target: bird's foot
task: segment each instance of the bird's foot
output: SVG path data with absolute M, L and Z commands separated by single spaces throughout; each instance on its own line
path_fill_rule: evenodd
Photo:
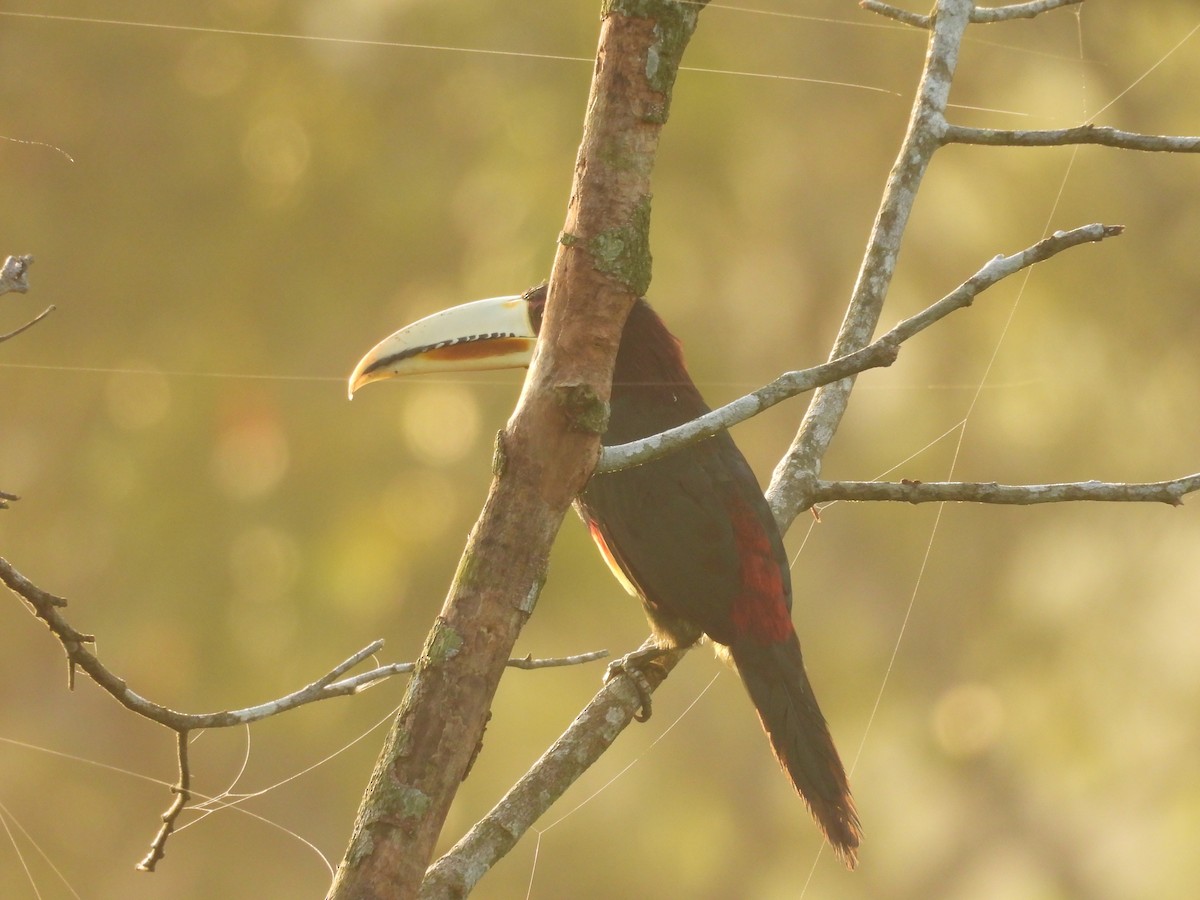
M 652 689 L 643 669 L 668 652 L 666 648 L 651 646 L 641 648 L 626 655 L 609 664 L 604 675 L 604 684 L 622 675 L 627 676 L 638 694 L 640 706 L 634 717 L 638 722 L 646 722 L 652 715 Z

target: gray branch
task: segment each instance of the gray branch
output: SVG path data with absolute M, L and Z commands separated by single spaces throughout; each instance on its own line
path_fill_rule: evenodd
M 1172 480 L 1148 483 L 1113 483 L 1096 481 L 1033 485 L 1010 485 L 994 483 L 901 481 L 891 482 L 818 481 L 813 490 L 815 503 L 827 503 L 837 501 L 890 501 L 917 504 L 931 502 L 967 502 L 1003 505 L 1031 505 L 1047 503 L 1088 501 L 1095 502 L 1157 502 L 1180 507 L 1186 495 L 1200 490 L 1200 472 Z
M 612 744 L 638 713 L 642 702 L 638 692 L 626 677 L 608 680 L 567 729 L 504 797 L 449 850 L 427 870 L 419 895 L 422 900 L 449 900 L 465 897 L 490 868 L 511 849 L 537 820 Z M 676 650 L 667 652 L 642 668 L 649 690 L 655 690 L 688 651 Z M 653 638 L 648 638 L 641 649 L 655 646 Z
M 1031 2 L 1018 3 L 999 7 L 973 7 L 969 20 L 971 24 L 989 24 L 1023 18 L 1031 18 L 1056 9 L 1085 2 L 1083 0 L 1031 0 Z M 860 6 L 864 9 L 913 27 L 928 30 L 933 26 L 934 16 L 914 13 L 894 6 L 881 0 L 860 0 Z
M 366 646 L 313 682 L 284 696 L 246 708 L 208 713 L 182 713 L 156 703 L 132 691 L 123 679 L 111 672 L 87 646 L 94 644 L 95 636 L 80 632 L 68 623 L 60 610 L 66 607 L 67 601 L 39 588 L 0 556 L 0 580 L 27 603 L 36 617 L 42 620 L 65 649 L 69 666 L 69 687 L 73 687 L 75 669 L 83 669 L 98 686 L 131 711 L 175 731 L 185 731 L 246 725 L 313 702 L 357 693 L 386 678 L 413 671 L 415 662 L 389 663 L 344 679 L 344 674 L 383 648 L 384 641 L 379 639 Z M 508 664 L 514 668 L 535 669 L 586 663 L 606 656 L 608 651 L 600 650 L 572 656 L 537 660 L 529 656 L 510 660 Z
M 9 332 L 0 335 L 0 344 L 17 336 L 35 325 L 56 309 L 55 305 L 50 305 L 38 315 L 23 325 Z
M 420 894 L 421 900 L 439 900 L 465 897 L 484 874 L 518 842 L 532 825 L 610 747 L 641 707 L 640 697 L 622 677 L 606 684 L 571 725 L 483 819 L 427 870 Z M 875 357 L 894 359 L 901 343 L 959 308 L 969 305 L 980 292 L 1006 277 L 1072 247 L 1121 234 L 1121 227 L 1093 224 L 1065 232 L 1059 232 L 1011 256 L 998 256 L 935 304 L 912 316 L 856 354 L 801 372 L 790 373 L 758 391 L 687 424 L 640 442 L 606 449 L 597 472 L 629 456 L 641 460 L 666 453 L 665 442 L 682 445 L 707 430 L 710 435 L 726 425 L 713 425 L 724 416 L 750 418 L 744 411 L 763 401 L 760 395 L 789 378 L 795 380 L 845 377 L 841 371 Z M 922 502 L 919 485 L 884 485 L 872 482 L 817 482 L 818 490 L 833 492 L 848 484 L 865 492 L 876 491 L 879 499 L 905 499 L 909 502 Z M 649 685 L 653 691 L 686 653 L 677 649 L 646 669 Z M 886 497 L 886 488 L 907 490 L 907 496 Z M 856 497 L 825 496 L 821 499 L 860 499 Z
M 1021 18 L 1032 18 L 1047 12 L 1084 2 L 1084 0 L 1030 0 L 1030 2 L 1017 3 L 999 7 L 990 7 L 976 6 L 972 11 L 970 20 L 972 24 L 989 24 L 1004 21 L 1009 21 Z
M 831 350 L 830 359 L 846 356 L 868 345 L 877 327 L 900 252 L 902 240 L 917 193 L 935 151 L 941 146 L 946 125 L 945 112 L 962 39 L 974 6 L 970 0 L 939 0 L 920 83 L 906 132 L 885 187 L 844 320 Z M 787 529 L 802 507 L 810 504 L 806 494 L 820 474 L 820 467 L 848 405 L 854 378 L 848 378 L 817 389 L 793 441 L 774 472 L 766 495 L 783 530 Z
M 1031 16 L 1082 0 L 1048 0 L 980 10 L 965 0 L 939 0 L 937 18 L 915 16 L 874 0 L 863 0 L 864 8 L 895 11 L 894 18 L 934 30 L 910 127 L 893 168 L 848 311 L 830 358 L 826 365 L 787 374 L 766 387 L 685 426 L 630 445 L 606 448 L 597 473 L 643 462 L 691 440 L 699 440 L 807 388 L 798 385 L 836 379 L 820 389 L 787 456 L 776 471 L 768 496 L 785 531 L 798 511 L 816 500 L 865 499 L 923 502 L 930 500 L 975 500 L 1002 503 L 1032 503 L 1059 500 L 1143 500 L 1179 504 L 1185 494 L 1200 489 L 1200 475 L 1152 485 L 1104 485 L 1094 482 L 1070 485 L 924 485 L 914 481 L 896 485 L 819 481 L 819 466 L 845 410 L 855 372 L 895 357 L 901 343 L 953 311 L 969 304 L 979 292 L 1003 278 L 1075 245 L 1120 234 L 1121 227 L 1096 225 L 1055 234 L 1017 254 L 996 257 L 946 297 L 872 342 L 913 200 L 933 152 L 944 143 L 947 129 L 944 112 L 962 33 L 969 21 L 992 21 Z M 479 823 L 427 871 L 420 895 L 424 900 L 465 897 L 490 869 L 608 747 L 640 707 L 639 697 L 621 678 L 606 685 L 565 733 Z M 661 660 L 666 672 L 676 664 L 682 652 Z M 653 668 L 647 672 L 653 689 L 661 680 Z
M 0 267 L 0 295 L 10 292 L 21 293 L 26 293 L 29 289 L 27 277 L 28 270 L 33 261 L 33 255 L 9 255 Z M 12 331 L 0 335 L 0 344 L 15 337 L 35 325 L 49 314 L 54 311 L 55 307 L 51 305 L 33 319 Z M 4 505 L 0 503 L 0 509 Z
M 609 650 L 597 650 L 563 657 L 536 659 L 528 655 L 524 657 L 510 659 L 507 664 L 509 667 L 527 670 L 533 670 L 542 668 L 559 667 L 583 664 L 604 658 L 609 655 Z
M 633 442 L 603 448 L 595 473 L 600 474 L 638 465 L 663 456 L 731 427 L 787 399 L 869 369 L 888 366 L 897 358 L 901 344 L 956 310 L 969 306 L 980 293 L 1005 278 L 1074 246 L 1119 235 L 1123 228 L 1095 223 L 1065 232 L 1059 232 L 1017 253 L 995 257 L 953 291 L 923 311 L 905 320 L 861 350 L 816 367 L 785 373 L 767 385 L 699 418 L 667 431 Z
M 359 651 L 312 683 L 283 697 L 244 709 L 200 714 L 182 713 L 156 703 L 131 690 L 125 681 L 109 670 L 89 648 L 95 641 L 94 636 L 79 631 L 69 624 L 61 612 L 68 602 L 40 588 L 15 569 L 7 560 L 0 558 L 0 580 L 27 603 L 36 617 L 42 620 L 58 640 L 66 653 L 69 668 L 68 686 L 73 688 L 76 669 L 81 669 L 99 686 L 125 707 L 137 714 L 178 732 L 199 729 L 243 725 L 318 700 L 353 693 L 400 670 L 393 666 L 385 666 L 339 681 L 343 674 L 383 647 L 383 640 L 378 640 Z
M 878 0 L 860 0 L 859 6 L 863 9 L 916 28 L 927 30 L 931 27 L 933 19 L 930 15 L 920 14 L 909 11 Z
M 1043 147 L 1088 144 L 1148 152 L 1169 152 L 1192 153 L 1200 152 L 1200 136 L 1162 136 L 1123 131 L 1115 128 L 1085 124 L 1077 127 L 1057 130 L 1030 131 L 975 128 L 947 124 L 943 137 L 944 143 L 952 143 L 997 146 Z
M 33 255 L 9 255 L 0 268 L 0 294 L 11 292 L 24 293 L 28 291 L 29 287 L 27 279 L 28 268 L 33 261 Z
M 68 686 L 73 689 L 76 669 L 81 669 L 101 688 L 130 711 L 176 732 L 179 779 L 172 789 L 175 796 L 146 855 L 138 865 L 139 870 L 152 871 L 165 852 L 165 845 L 190 797 L 190 767 L 187 752 L 189 733 L 194 730 L 246 725 L 314 702 L 357 693 L 387 678 L 414 670 L 415 663 L 396 663 L 380 666 L 353 676 L 343 677 L 348 671 L 383 648 L 384 641 L 376 640 L 336 666 L 315 681 L 285 696 L 246 708 L 201 714 L 182 713 L 153 702 L 130 689 L 125 681 L 110 671 L 88 647 L 96 642 L 94 636 L 79 631 L 69 624 L 61 613 L 68 601 L 39 588 L 0 556 L 0 580 L 27 604 L 33 614 L 44 622 L 66 652 L 68 667 Z M 516 668 L 533 669 L 586 663 L 607 655 L 607 651 L 601 650 L 562 658 L 535 659 L 530 656 L 509 660 L 508 664 Z M 16 499 L 12 495 L 0 494 L 0 499 Z

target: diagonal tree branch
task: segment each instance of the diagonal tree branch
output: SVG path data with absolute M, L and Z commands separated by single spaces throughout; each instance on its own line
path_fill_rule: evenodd
M 842 378 L 858 365 L 887 363 L 871 360 L 874 353 L 895 355 L 900 343 L 971 300 L 982 290 L 1010 274 L 1085 241 L 1097 241 L 1121 233 L 1120 226 L 1093 225 L 1053 235 L 1014 255 L 996 257 L 948 296 L 869 344 L 895 261 L 908 212 L 929 158 L 940 144 L 946 124 L 942 114 L 957 51 L 967 18 L 978 14 L 970 3 L 941 0 L 918 100 L 875 225 L 849 311 L 828 364 L 788 375 L 780 380 Z M 637 712 L 639 700 L 620 680 L 604 686 L 577 720 L 486 817 L 429 870 L 420 896 L 427 899 L 465 896 L 481 877 L 606 749 Z M 769 494 L 785 531 L 803 506 L 859 492 L 864 499 L 902 499 L 914 502 L 927 499 L 970 499 L 970 492 L 998 497 L 1004 502 L 1046 502 L 1056 499 L 1133 499 L 1178 503 L 1184 493 L 1200 489 L 1200 476 L 1143 486 L 1098 484 L 1009 487 L 984 485 L 846 484 L 819 481 L 819 464 L 844 410 L 851 382 L 841 381 L 821 390 L 825 400 L 811 408 L 788 457 L 776 472 Z M 669 445 L 703 438 L 762 409 L 773 387 L 789 390 L 776 382 L 701 419 L 647 440 L 604 450 L 601 471 L 643 461 L 670 450 Z M 1069 0 L 1006 7 L 1006 16 L 1031 15 L 1074 2 Z M 797 476 L 807 474 L 808 483 L 795 488 Z M 666 660 L 669 667 L 678 661 L 674 655 Z
M 738 424 L 787 399 L 869 369 L 890 366 L 897 358 L 901 344 L 957 310 L 969 306 L 980 293 L 1007 277 L 1070 248 L 1120 235 L 1124 228 L 1095 223 L 1065 232 L 1060 231 L 1017 253 L 995 257 L 953 291 L 921 312 L 905 320 L 861 350 L 816 367 L 785 373 L 767 385 L 707 414 L 675 428 L 637 441 L 603 448 L 595 473 L 600 474 L 638 465 L 663 456 Z
M 968 0 L 939 0 L 922 75 L 906 133 L 888 179 L 846 313 L 829 356 L 834 360 L 866 347 L 877 327 L 899 255 L 902 239 L 918 190 L 934 153 L 941 145 L 946 126 L 945 113 L 960 47 L 974 4 Z M 850 377 L 817 389 L 792 444 L 776 468 L 766 495 L 778 520 L 785 531 L 802 508 L 812 505 L 807 496 L 820 473 L 821 464 L 847 408 L 854 380 Z
M 27 603 L 35 616 L 42 620 L 65 650 L 68 664 L 68 687 L 73 690 L 76 670 L 83 670 L 99 687 L 132 712 L 176 731 L 226 727 L 247 724 L 316 701 L 355 693 L 378 681 L 404 671 L 407 663 L 382 666 L 349 678 L 341 678 L 346 672 L 382 648 L 384 641 L 378 640 L 359 651 L 310 684 L 283 697 L 243 709 L 198 714 L 182 713 L 153 702 L 130 689 L 125 681 L 110 670 L 88 647 L 95 643 L 95 636 L 78 631 L 66 620 L 61 611 L 68 602 L 40 588 L 19 572 L 5 559 L 0 556 L 0 580 Z
M 181 813 L 191 799 L 188 737 L 192 731 L 249 724 L 314 702 L 357 693 L 391 676 L 414 671 L 416 663 L 387 664 L 353 676 L 343 677 L 351 669 L 383 648 L 384 642 L 377 639 L 308 685 L 283 697 L 242 709 L 198 714 L 182 713 L 153 702 L 132 691 L 123 680 L 104 665 L 88 647 L 96 642 L 94 636 L 79 631 L 69 624 L 61 612 L 67 605 L 67 601 L 40 588 L 0 556 L 0 581 L 27 603 L 32 614 L 43 621 L 65 650 L 68 664 L 68 686 L 73 689 L 76 669 L 81 669 L 103 690 L 135 714 L 176 732 L 179 779 L 172 789 L 175 799 L 162 817 L 163 823 L 152 842 L 149 852 L 137 866 L 142 871 L 152 871 L 165 854 L 165 845 Z M 508 660 L 508 666 L 530 670 L 589 662 L 606 656 L 608 651 L 600 650 L 557 659 L 535 659 L 530 656 Z
M 448 900 L 465 896 L 481 878 L 609 747 L 633 719 L 641 703 L 638 694 L 622 679 L 606 683 L 564 733 L 486 815 L 428 871 L 420 896 L 424 900 Z M 965 502 L 1024 505 L 1072 501 L 1153 502 L 1181 505 L 1186 494 L 1200 490 L 1200 473 L 1175 480 L 1142 484 L 1092 482 L 1038 485 L 1002 485 L 993 483 L 853 482 L 819 482 L 813 491 L 814 502 L 852 501 Z M 655 690 L 688 651 L 678 650 L 665 655 L 647 670 L 649 687 Z
M 428 871 L 424 898 L 463 897 L 493 863 L 506 853 L 531 825 L 606 749 L 637 712 L 641 702 L 621 678 L 605 686 L 587 707 L 586 723 L 577 720 L 533 768 L 468 835 Z M 862 322 L 843 327 L 844 336 L 830 358 L 834 361 L 864 348 L 876 324 L 873 318 L 862 335 Z M 910 206 L 920 176 L 899 178 L 894 171 L 890 185 L 892 197 L 912 191 L 906 203 Z M 953 40 L 945 40 L 927 60 L 926 69 L 946 66 L 942 53 L 952 59 L 958 52 Z M 874 296 L 882 304 L 882 286 L 864 285 L 868 278 L 862 277 L 864 302 L 870 307 Z M 886 269 L 889 242 L 883 242 L 870 258 L 879 257 Z M 597 740 L 592 737 L 598 728 L 608 733 L 611 728 L 611 737 Z M 840 416 L 836 401 L 831 408 L 834 424 Z M 910 141 L 926 143 L 910 129 Z M 810 447 L 819 460 L 824 446 Z M 936 145 L 936 137 L 929 141 L 927 152 L 931 154 Z M 898 231 L 890 239 L 897 247 L 900 235 Z M 673 653 L 667 665 L 673 666 L 678 660 Z M 783 531 L 794 518 L 794 514 L 784 522 Z M 783 476 L 783 483 L 788 483 L 791 476 Z M 777 508 L 775 517 L 782 519 Z
M 620 734 L 634 719 L 642 704 L 642 698 L 626 678 L 608 680 L 567 729 L 502 799 L 429 869 L 419 895 L 422 900 L 452 900 L 466 896 L 487 871 L 513 847 L 535 822 L 615 741 Z M 681 649 L 666 652 L 642 669 L 650 692 L 659 686 L 689 650 Z M 652 637 L 642 644 L 642 650 L 657 645 Z
M 910 205 L 935 146 L 907 141 L 889 180 L 889 199 L 881 207 L 850 309 L 829 363 L 786 375 L 745 398 L 672 431 L 624 447 L 607 448 L 597 472 L 635 465 L 717 432 L 797 393 L 827 385 L 822 408 L 805 419 L 793 448 L 794 460 L 782 462 L 772 486 L 775 508 L 786 528 L 798 511 L 811 504 L 839 500 L 931 502 L 932 500 L 1025 504 L 1068 501 L 1150 501 L 1179 505 L 1187 493 L 1200 490 L 1200 474 L 1144 485 L 1091 482 L 1049 485 L 902 482 L 897 484 L 821 481 L 820 464 L 837 428 L 853 383 L 848 379 L 869 367 L 890 365 L 901 343 L 962 306 L 996 281 L 1039 260 L 1025 255 L 1044 252 L 1042 259 L 1085 241 L 1119 234 L 1119 227 L 1094 226 L 1057 234 L 1018 254 L 993 260 L 951 294 L 868 344 L 878 322 Z M 345 674 L 382 646 L 378 641 L 353 655 L 316 681 L 278 700 L 224 713 L 181 714 L 139 696 L 99 661 L 90 646 L 95 642 L 66 623 L 60 611 L 66 602 L 35 587 L 0 558 L 0 578 L 29 603 L 65 647 L 72 682 L 78 667 L 123 704 L 177 731 L 179 778 L 171 807 L 142 867 L 152 870 L 190 797 L 189 729 L 248 723 L 312 701 L 352 693 L 397 673 L 418 668 L 410 690 L 413 705 L 446 714 L 438 705 L 453 696 L 453 682 L 459 676 L 498 677 L 499 644 L 514 636 L 535 604 L 545 561 L 541 543 L 554 539 L 558 498 L 535 509 L 541 514 L 520 569 L 501 592 L 481 586 L 477 571 L 493 572 L 513 545 L 507 535 L 488 532 L 503 514 L 516 516 L 528 508 L 504 503 L 514 495 L 495 486 L 466 551 L 443 616 L 433 630 L 419 664 L 393 664 L 349 677 Z M 573 725 L 483 821 L 427 872 L 421 896 L 462 897 L 540 815 L 609 746 L 637 711 L 641 701 L 626 681 L 606 684 Z M 607 226 L 598 232 L 582 212 L 560 239 L 546 333 L 560 334 L 570 347 L 571 335 L 599 323 L 599 344 L 613 344 L 611 326 L 615 321 L 618 335 L 621 306 L 649 275 L 640 258 L 649 195 L 639 193 L 648 176 L 665 104 L 648 114 L 644 111 L 632 178 L 637 202 L 620 210 L 626 218 L 600 220 Z M 954 17 L 981 24 L 1030 17 L 1083 0 L 1035 0 L 1001 7 L 977 7 L 957 0 L 940 0 L 938 16 L 918 16 L 877 0 L 863 0 L 862 6 L 918 27 L 947 29 L 940 44 L 935 33 L 913 123 L 920 113 L 925 136 L 938 144 L 1053 146 L 1073 142 L 1149 151 L 1197 152 L 1200 138 L 1148 136 L 1089 125 L 1059 131 L 969 129 L 946 124 L 939 105 L 939 78 L 948 92 L 956 48 Z M 378 842 L 394 849 L 409 839 L 409 822 L 404 820 L 409 803 L 443 802 L 422 791 L 426 786 L 401 757 L 409 753 L 412 739 L 428 738 L 430 713 L 405 719 L 402 712 L 371 786 L 396 794 L 397 806 L 365 806 L 343 869 L 357 869 Z M 584 387 L 588 402 L 603 403 L 605 387 L 594 380 L 599 369 L 572 368 L 548 350 L 527 384 L 521 407 L 497 447 L 497 483 L 517 471 L 519 479 L 546 462 L 522 445 L 549 417 L 543 409 L 525 414 L 549 393 Z M 589 435 L 552 444 L 551 457 L 566 446 L 573 471 L 555 471 L 546 480 L 559 493 L 559 485 L 586 471 L 596 443 Z M 669 0 L 608 0 L 605 16 L 651 19 Z M 484 667 L 456 660 L 475 649 L 464 642 L 477 640 L 469 626 L 499 623 L 509 629 L 484 648 Z M 658 687 L 684 652 L 667 655 L 647 672 L 651 688 Z M 589 282 L 572 267 L 611 263 L 609 282 Z M 594 659 L 598 653 L 563 660 L 507 660 L 508 667 L 532 668 Z M 595 251 L 632 241 L 637 247 L 631 259 L 614 260 Z M 29 258 L 9 257 L 3 280 L 9 281 L 9 262 L 27 260 L 3 290 L 25 291 L 24 266 Z M 1 343 L 44 319 L 53 307 L 0 339 Z M 667 62 L 668 83 L 654 83 L 669 100 L 670 80 L 678 61 Z M 659 60 L 658 45 L 642 60 L 644 73 Z M 496 603 L 501 613 L 493 619 L 473 615 Z M 579 168 L 604 161 L 581 150 Z M 466 704 L 451 711 L 466 718 L 473 712 Z M 573 332 L 570 319 L 592 317 Z M 0 509 L 16 496 L 0 492 Z M 465 770 L 447 766 L 452 777 L 465 777 Z M 431 754 L 423 762 L 444 765 Z M 473 757 L 478 741 L 467 746 Z
M 439 618 L 427 639 L 423 653 L 361 804 L 349 846 L 331 887 L 330 898 L 413 897 L 428 865 L 450 805 L 479 748 L 494 693 L 517 636 L 534 607 L 545 578 L 549 549 L 569 505 L 583 488 L 599 455 L 599 421 L 605 421 L 613 366 L 625 318 L 650 281 L 648 242 L 651 173 L 678 66 L 704 3 L 678 3 L 671 0 L 606 0 L 587 114 L 566 219 L 553 266 L 537 350 L 514 415 L 497 440 L 494 479 Z
M 19 335 L 34 326 L 56 309 L 55 305 L 50 305 L 31 320 L 11 331 L 0 335 L 0 344 Z

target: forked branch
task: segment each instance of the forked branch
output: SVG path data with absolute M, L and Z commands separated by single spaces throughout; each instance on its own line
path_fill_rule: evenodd
M 1032 18 L 1050 11 L 1084 2 L 1084 0 L 1032 0 L 1025 2 L 996 7 L 977 6 L 972 9 L 969 20 L 971 24 L 989 24 L 1023 18 Z M 860 6 L 864 9 L 913 27 L 927 30 L 933 27 L 935 16 L 915 13 L 894 6 L 881 0 L 860 0 Z
M 95 636 L 78 631 L 65 618 L 62 611 L 68 605 L 66 600 L 40 588 L 0 556 L 0 580 L 27 604 L 33 615 L 42 620 L 64 649 L 68 664 L 68 687 L 73 689 L 76 670 L 81 669 L 102 689 L 129 710 L 176 733 L 179 780 L 171 789 L 175 799 L 162 817 L 163 823 L 152 842 L 150 850 L 137 868 L 151 872 L 165 853 L 165 844 L 190 797 L 190 766 L 187 755 L 188 737 L 192 731 L 249 724 L 314 702 L 357 693 L 389 677 L 413 671 L 417 664 L 411 662 L 382 665 L 353 676 L 345 674 L 382 649 L 384 642 L 378 639 L 357 652 L 305 687 L 279 698 L 241 709 L 197 714 L 179 712 L 146 699 L 129 688 L 125 681 L 110 670 L 89 648 L 95 644 Z M 551 659 L 535 659 L 529 656 L 509 660 L 509 666 L 524 669 L 536 669 L 590 662 L 608 655 L 605 649 L 568 657 Z
M 27 277 L 28 270 L 33 261 L 33 255 L 9 255 L 0 266 L 0 294 L 12 292 L 25 294 L 29 288 Z M 55 307 L 51 305 L 38 315 L 23 325 L 9 332 L 0 335 L 0 344 L 26 331 L 54 311 Z M 0 509 L 4 504 L 0 502 Z

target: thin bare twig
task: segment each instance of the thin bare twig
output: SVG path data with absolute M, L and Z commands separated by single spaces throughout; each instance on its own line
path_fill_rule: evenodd
M 1012 146 L 1039 147 L 1089 144 L 1148 152 L 1200 153 L 1200 136 L 1164 136 L 1129 132 L 1109 127 L 1085 124 L 1071 128 L 1055 130 L 1003 130 L 947 125 L 943 135 L 943 142 L 993 146 Z
M 82 669 L 99 686 L 132 712 L 173 730 L 177 735 L 180 781 L 171 788 L 176 797 L 162 817 L 163 822 L 146 856 L 138 865 L 139 870 L 152 871 L 165 852 L 165 842 L 174 829 L 176 820 L 190 798 L 190 769 L 187 756 L 187 735 L 194 730 L 245 725 L 313 702 L 356 693 L 386 678 L 414 670 L 415 663 L 392 663 L 343 679 L 344 674 L 383 648 L 385 642 L 377 640 L 363 648 L 308 685 L 285 696 L 246 708 L 201 714 L 182 713 L 157 704 L 130 690 L 124 681 L 108 669 L 87 646 L 95 644 L 95 636 L 79 631 L 69 624 L 61 612 L 68 601 L 39 588 L 0 556 L 0 580 L 27 603 L 36 617 L 42 620 L 64 648 L 68 662 L 68 687 L 73 688 L 76 669 Z M 538 659 L 528 656 L 508 661 L 510 666 L 525 669 L 536 669 L 585 663 L 607 656 L 605 649 L 567 657 Z M 4 493 L 0 497 L 16 499 Z
M 17 336 L 35 325 L 56 309 L 55 305 L 50 305 L 34 318 L 23 325 L 7 333 L 0 335 L 0 344 Z
M 1084 0 L 1032 0 L 1026 2 L 997 7 L 976 6 L 972 12 L 970 20 L 972 24 L 988 24 L 1005 21 L 1010 21 L 1021 18 L 1032 18 L 1047 12 L 1084 2 Z
M 563 657 L 536 659 L 528 655 L 524 657 L 511 659 L 507 662 L 509 667 L 527 670 L 531 670 L 543 668 L 579 665 L 605 658 L 609 655 L 609 650 L 604 649 Z
M 956 310 L 969 306 L 978 295 L 1004 278 L 1075 246 L 1119 235 L 1123 227 L 1095 223 L 1069 231 L 1059 232 L 1017 253 L 995 257 L 953 291 L 921 312 L 905 320 L 864 348 L 839 359 L 808 369 L 785 373 L 767 385 L 716 410 L 673 429 L 636 441 L 604 448 L 595 471 L 600 474 L 644 463 L 711 436 L 794 396 L 872 368 L 889 366 L 897 357 L 901 344 Z
M 932 26 L 932 16 L 915 13 L 878 0 L 860 0 L 859 6 L 863 9 L 916 28 L 927 30 Z
M 969 304 L 980 291 L 1015 272 L 1077 244 L 1119 235 L 1121 227 L 1097 225 L 1055 234 L 1015 255 L 996 257 L 944 299 L 871 342 L 913 198 L 932 153 L 940 145 L 945 123 L 943 114 L 960 38 L 973 9 L 969 2 L 939 2 L 940 17 L 908 134 L 891 175 L 845 325 L 827 365 L 782 377 L 840 377 L 835 367 L 870 363 L 871 355 L 890 347 L 893 357 L 901 342 L 959 307 Z M 623 686 L 619 681 L 605 687 L 561 738 L 478 824 L 426 873 L 421 898 L 463 897 L 612 741 L 607 730 L 624 728 L 638 707 L 632 692 L 618 713 L 609 706 L 605 696 Z M 824 500 L 831 491 L 845 488 L 816 480 L 819 465 L 844 409 L 850 386 L 848 382 L 829 392 L 826 404 L 809 413 L 785 464 L 778 469 L 772 488 L 776 514 L 786 531 L 807 491 L 802 480 L 809 477 L 808 497 L 817 488 Z M 606 448 L 597 473 L 652 458 L 651 444 L 700 439 L 761 409 L 762 391 L 770 391 L 771 385 L 695 422 L 635 444 Z M 1076 486 L 1058 490 L 1065 495 L 1075 490 L 1091 499 L 1100 499 L 1100 491 Z M 905 498 L 922 497 L 920 486 L 901 485 Z M 1031 4 L 1020 4 L 1006 14 L 1033 13 Z M 1157 498 L 1168 502 L 1174 488 L 1166 486 Z M 601 732 L 606 739 L 582 748 Z M 781 495 L 797 483 L 800 487 L 789 496 Z M 863 6 L 887 6 L 867 0 Z M 863 491 L 883 490 L 872 484 Z
M 44 622 L 66 651 L 69 667 L 69 687 L 73 687 L 75 669 L 82 669 L 98 685 L 124 706 L 137 714 L 177 731 L 246 724 L 310 702 L 350 693 L 367 683 L 393 673 L 384 667 L 345 682 L 335 682 L 342 674 L 382 647 L 383 641 L 376 641 L 337 666 L 313 683 L 284 697 L 245 709 L 201 714 L 182 713 L 150 701 L 131 690 L 124 681 L 107 668 L 87 646 L 95 643 L 95 636 L 81 632 L 68 623 L 60 611 L 68 602 L 39 588 L 14 568 L 7 560 L 0 558 L 0 580 L 29 604 L 34 614 Z
M 125 682 L 109 670 L 86 646 L 95 642 L 94 635 L 82 633 L 69 624 L 59 611 L 67 605 L 67 601 L 41 589 L 16 570 L 8 561 L 0 557 L 0 580 L 29 604 L 34 614 L 44 622 L 66 650 L 72 676 L 76 668 L 83 669 L 100 687 L 133 712 L 176 731 L 194 730 L 245 725 L 316 701 L 357 693 L 383 679 L 412 671 L 416 663 L 405 662 L 383 665 L 347 678 L 341 678 L 345 673 L 382 649 L 384 641 L 379 639 L 364 647 L 311 683 L 285 696 L 245 708 L 208 713 L 183 713 L 152 702 L 129 689 Z M 536 660 L 530 656 L 510 660 L 509 665 L 516 668 L 534 669 L 581 664 L 607 656 L 608 650 L 598 650 L 572 656 Z
M 163 824 L 153 840 L 149 851 L 136 868 L 140 871 L 153 872 L 158 861 L 164 857 L 166 841 L 174 830 L 179 816 L 191 798 L 190 784 L 191 776 L 188 749 L 189 731 L 180 729 L 177 733 L 177 756 L 179 771 L 178 781 L 171 789 L 176 797 L 161 818 Z
M 594 474 L 602 474 L 642 464 L 666 455 L 742 422 L 787 399 L 872 368 L 890 365 L 895 359 L 899 348 L 896 342 L 882 338 L 852 354 L 812 368 L 785 373 L 763 387 L 698 418 L 664 432 L 635 441 L 603 448 Z
M 1200 472 L 1172 480 L 1148 483 L 1112 483 L 1095 481 L 1032 485 L 1015 485 L 969 482 L 928 482 L 914 481 L 888 482 L 818 481 L 813 490 L 814 503 L 826 503 L 836 501 L 892 501 L 916 504 L 930 502 L 970 502 L 1003 505 L 1030 505 L 1047 503 L 1084 501 L 1105 502 L 1157 502 L 1180 507 L 1186 495 L 1200 490 Z

